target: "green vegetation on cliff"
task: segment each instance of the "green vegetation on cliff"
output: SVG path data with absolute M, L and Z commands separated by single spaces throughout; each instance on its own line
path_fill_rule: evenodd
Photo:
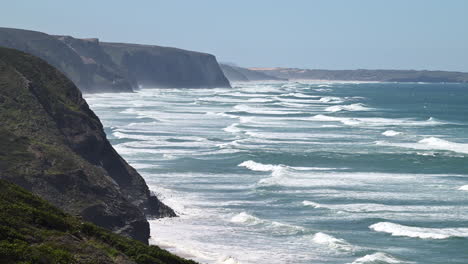
M 137 241 L 114 234 L 104 229 L 67 214 L 35 195 L 18 186 L 0 179 L 0 263 L 45 264 L 94 263 L 148 264 L 152 263 L 159 264 L 165 263 L 170 264 L 195 264 L 193 261 L 185 260 L 155 246 L 149 246 Z
M 107 140 L 100 121 L 90 109 L 74 84 L 60 72 L 41 59 L 13 49 L 0 48 L 0 178 L 6 179 L 30 191 L 70 214 L 80 216 L 85 220 L 118 233 L 145 242 L 149 239 L 149 226 L 146 217 L 154 217 L 175 216 L 174 212 L 152 195 L 143 178 L 119 156 Z

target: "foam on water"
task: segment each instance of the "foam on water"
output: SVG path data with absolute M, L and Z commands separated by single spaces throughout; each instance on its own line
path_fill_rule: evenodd
M 282 115 L 299 114 L 303 114 L 303 112 L 294 111 L 290 111 L 276 110 L 265 108 L 259 108 L 253 107 L 246 105 L 237 105 L 232 108 L 236 111 L 238 111 L 252 114 L 256 114 L 275 115 Z
M 399 135 L 403 134 L 402 133 L 397 131 L 392 130 L 388 130 L 382 133 L 382 135 L 389 137 L 393 137 Z
M 342 103 L 345 101 L 341 98 L 337 97 L 333 97 L 327 96 L 328 97 L 323 97 L 318 101 L 325 103 L 331 103 L 335 104 Z
M 375 253 L 366 255 L 357 259 L 350 264 L 389 264 L 406 263 L 410 263 L 408 262 L 404 262 L 386 253 L 381 252 L 377 252 Z
M 445 124 L 439 121 L 431 120 L 428 119 L 424 121 L 409 119 L 402 119 L 380 118 L 358 117 L 354 118 L 346 117 L 337 117 L 320 114 L 310 117 L 310 120 L 329 122 L 340 122 L 346 125 L 353 126 L 414 126 L 432 126 Z
M 365 264 L 419 263 L 427 263 L 434 260 L 433 256 L 443 256 L 463 264 L 468 255 L 465 249 L 468 217 L 466 171 L 462 164 L 467 144 L 465 102 L 459 85 L 445 84 L 442 93 L 437 85 L 357 84 L 324 81 L 304 82 L 236 83 L 232 89 L 143 89 L 130 94 L 105 94 L 85 95 L 90 105 L 102 121 L 111 142 L 122 156 L 137 169 L 161 200 L 175 210 L 179 217 L 150 220 L 152 242 L 179 255 L 202 263 L 217 264 L 290 263 Z M 334 89 L 322 89 L 321 85 L 331 85 Z M 425 98 L 430 98 L 431 103 L 426 105 Z
M 402 225 L 389 222 L 379 222 L 368 227 L 371 229 L 378 232 L 382 232 L 391 234 L 393 236 L 402 236 L 414 238 L 427 239 L 445 239 L 453 237 L 468 237 L 468 228 L 429 228 L 409 226 Z
M 435 137 L 429 137 L 420 140 L 415 143 L 396 143 L 381 141 L 376 141 L 376 145 L 391 146 L 398 147 L 415 149 L 424 150 L 442 150 L 456 152 L 466 154 L 468 154 L 468 143 L 457 143 L 442 139 Z
M 340 105 L 330 106 L 326 108 L 325 107 L 325 111 L 331 112 L 348 111 L 369 111 L 373 109 L 369 108 L 364 105 L 360 103 L 354 103 L 356 104 L 344 105 Z
M 314 234 L 312 238 L 313 242 L 321 245 L 325 245 L 332 249 L 334 249 L 340 251 L 350 251 L 354 250 L 354 247 L 346 241 L 342 239 L 337 238 L 322 232 L 317 232 L 319 233 Z

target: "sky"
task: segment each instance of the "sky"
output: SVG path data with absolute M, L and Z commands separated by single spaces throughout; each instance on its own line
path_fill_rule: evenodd
M 3 0 L 0 18 L 0 26 L 35 30 L 51 34 L 68 35 L 85 38 L 96 37 L 103 41 L 149 44 L 175 47 L 214 54 L 219 61 L 232 63 L 246 67 L 289 67 L 319 69 L 415 69 L 468 71 L 468 0 L 267 0 L 165 0 L 136 0 L 132 1 L 114 0 L 86 0 L 74 1 L 52 0 L 19 0 L 9 1 Z

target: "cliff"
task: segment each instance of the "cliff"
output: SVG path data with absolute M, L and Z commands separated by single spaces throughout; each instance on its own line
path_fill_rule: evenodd
M 72 215 L 79 215 L 86 220 L 118 233 L 146 242 L 149 237 L 149 226 L 146 217 L 154 217 L 175 216 L 174 212 L 151 194 L 143 178 L 119 156 L 107 140 L 101 122 L 90 109 L 77 88 L 65 75 L 39 58 L 16 50 L 0 48 L 0 178 L 6 179 L 19 185 L 36 194 Z
M 79 39 L 68 36 L 54 36 L 39 32 L 26 30 L 7 28 L 0 28 L 0 46 L 17 49 L 38 56 L 57 68 L 75 83 L 81 91 L 89 93 L 98 92 L 130 92 L 139 87 L 186 88 L 230 87 L 229 83 L 223 74 L 214 55 L 166 47 L 132 44 L 110 43 L 103 43 L 96 39 Z
M 230 83 L 224 75 L 220 68 L 215 56 L 209 54 L 159 46 L 119 43 L 101 43 L 102 48 L 110 55 L 114 62 L 122 67 L 127 73 L 130 79 L 134 80 L 141 87 L 185 88 L 201 88 L 230 87 Z
M 284 78 L 281 78 L 269 75 L 260 71 L 251 70 L 247 68 L 238 67 L 233 65 L 224 64 L 220 64 L 220 66 L 224 74 L 228 79 L 231 82 L 239 82 L 256 81 L 260 81 L 283 80 L 288 80 Z
M 132 92 L 132 85 L 125 77 L 121 70 L 116 66 L 106 62 L 111 62 L 101 50 L 98 42 L 90 40 L 79 40 L 68 37 L 57 37 L 39 32 L 26 30 L 6 28 L 0 28 L 0 46 L 17 49 L 34 55 L 43 59 L 58 69 L 74 82 L 83 92 Z
M 156 246 L 152 246 L 114 234 L 106 230 L 67 214 L 22 188 L 6 181 L 0 179 L 0 263 L 46 264 L 71 263 L 79 264 L 83 263 L 118 264 L 144 264 L 153 263 L 176 264 L 195 264 L 195 262 L 180 258 Z
M 285 78 L 293 80 L 307 79 L 314 80 L 328 80 L 351 81 L 369 81 L 392 82 L 435 82 L 440 83 L 444 82 L 451 83 L 464 83 L 468 82 L 468 73 L 444 71 L 428 71 L 424 70 L 420 71 L 414 70 L 367 70 L 363 69 L 355 70 L 319 70 L 309 69 L 287 68 L 249 68 L 252 70 L 280 78 Z

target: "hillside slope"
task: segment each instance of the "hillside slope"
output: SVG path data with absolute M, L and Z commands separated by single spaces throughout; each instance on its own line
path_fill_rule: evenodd
M 283 80 L 288 80 L 286 79 L 268 75 L 268 74 L 258 71 L 251 70 L 247 68 L 244 68 L 226 64 L 220 64 L 220 66 L 228 80 L 232 82 L 239 82 L 256 81 L 260 81 Z
M 251 70 L 280 78 L 284 78 L 292 80 L 327 80 L 350 81 L 369 81 L 392 82 L 438 82 L 461 83 L 468 82 L 468 73 L 443 71 L 435 71 L 399 70 L 367 70 L 363 69 L 355 70 L 317 70 L 309 69 L 287 68 L 249 68 Z
M 71 216 L 65 213 L 20 187 L 4 180 L 0 180 L 0 263 L 47 264 L 83 263 L 118 264 L 147 264 L 151 263 L 180 264 L 196 264 L 192 261 L 185 260 L 155 246 L 148 246 L 143 243 L 120 236 Z
M 146 242 L 149 237 L 149 225 L 145 217 L 154 217 L 175 216 L 174 212 L 151 194 L 143 178 L 118 155 L 106 138 L 101 122 L 90 109 L 74 84 L 56 69 L 37 57 L 12 49 L 0 48 L 0 178 L 7 179 L 31 191 L 72 215 L 80 215 L 86 220 L 121 234 Z

